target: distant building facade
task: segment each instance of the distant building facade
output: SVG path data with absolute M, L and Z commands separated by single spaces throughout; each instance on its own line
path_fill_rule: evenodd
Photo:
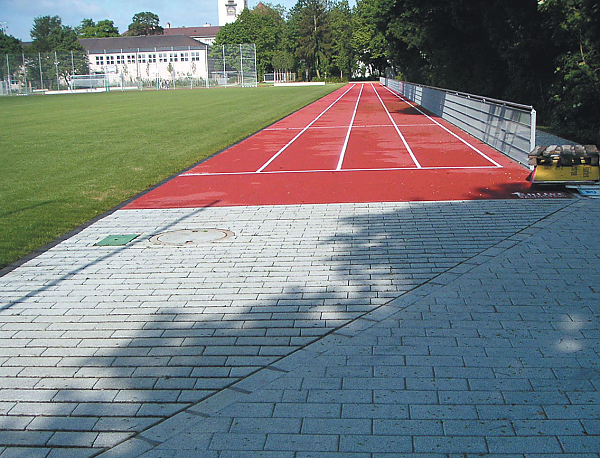
M 207 44 L 185 35 L 166 35 L 79 39 L 80 43 L 88 53 L 90 72 L 100 74 L 121 74 L 127 80 L 131 81 L 182 78 L 200 78 L 204 79 L 208 78 L 207 59 Z

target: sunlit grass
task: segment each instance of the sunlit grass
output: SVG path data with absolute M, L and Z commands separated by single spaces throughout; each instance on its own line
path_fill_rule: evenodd
M 297 88 L 276 88 L 192 90 L 0 98 L 0 269 L 41 246 L 177 172 L 205 158 L 332 91 L 340 86 L 316 86 Z

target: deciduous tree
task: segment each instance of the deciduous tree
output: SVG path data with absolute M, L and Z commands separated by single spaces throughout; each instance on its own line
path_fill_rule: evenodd
M 118 29 L 111 20 L 106 19 L 96 23 L 91 19 L 84 19 L 79 26 L 75 29 L 79 38 L 97 38 L 116 37 L 120 36 Z
M 159 24 L 159 16 L 151 12 L 141 12 L 134 15 L 131 23 L 128 28 L 127 35 L 134 36 L 161 35 L 164 33 L 164 29 Z
M 335 73 L 339 72 L 340 78 L 349 78 L 357 63 L 356 52 L 353 46 L 353 28 L 352 13 L 347 0 L 343 0 L 333 6 L 329 14 L 331 29 L 332 52 L 331 61 L 331 68 Z
M 290 28 L 290 36 L 295 44 L 295 54 L 300 64 L 303 68 L 306 79 L 311 79 L 315 76 L 320 79 L 328 67 L 330 62 L 332 46 L 330 25 L 328 16 L 329 12 L 328 5 L 325 0 L 299 0 L 290 12 L 288 24 Z
M 260 78 L 265 73 L 273 71 L 273 57 L 282 53 L 285 23 L 280 7 L 273 7 L 261 3 L 252 10 L 244 9 L 235 21 L 222 27 L 216 36 L 215 45 L 229 44 L 252 43 L 256 44 L 257 72 Z
M 5 33 L 5 31 L 0 27 L 0 55 L 11 54 L 22 54 L 22 42 L 18 39 L 11 35 Z
M 590 0 L 546 0 L 539 5 L 547 28 L 552 32 L 551 39 L 558 51 L 554 60 L 555 65 L 549 92 L 550 100 L 548 109 L 549 121 L 556 131 L 583 143 L 596 143 L 600 141 L 600 71 L 600 9 L 597 3 Z
M 32 40 L 33 38 L 32 50 L 39 52 L 66 51 L 79 51 L 83 50 L 77 39 L 77 36 L 73 28 L 62 24 L 62 19 L 58 16 L 42 16 L 34 19 L 34 23 L 30 33 Z

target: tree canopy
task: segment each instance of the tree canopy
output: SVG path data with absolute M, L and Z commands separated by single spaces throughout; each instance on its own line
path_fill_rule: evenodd
M 118 29 L 111 20 L 106 19 L 96 23 L 91 19 L 83 19 L 80 24 L 75 30 L 79 38 L 99 38 L 116 37 L 120 36 Z
M 22 51 L 22 42 L 18 39 L 11 35 L 5 33 L 4 29 L 0 28 L 0 55 L 7 54 L 20 54 Z
M 134 15 L 126 33 L 126 34 L 131 36 L 154 35 L 163 35 L 164 29 L 159 24 L 159 16 L 151 12 L 141 12 Z
M 283 43 L 285 23 L 280 11 L 274 8 L 261 3 L 257 7 L 252 10 L 244 9 L 240 14 L 235 22 L 227 24 L 221 28 L 217 35 L 215 45 L 228 44 L 254 43 L 256 46 L 258 74 L 262 74 L 273 71 L 273 59 L 281 51 Z
M 34 23 L 30 33 L 33 42 L 31 46 L 32 50 L 36 52 L 68 51 L 83 50 L 77 39 L 77 35 L 74 29 L 68 26 L 63 25 L 60 17 L 56 16 L 42 16 L 34 19 Z

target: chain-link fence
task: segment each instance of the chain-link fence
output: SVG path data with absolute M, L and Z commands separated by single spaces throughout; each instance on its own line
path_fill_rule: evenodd
M 71 92 L 90 92 L 114 90 L 149 89 L 163 90 L 168 89 L 224 87 L 257 87 L 256 49 L 254 44 L 221 45 L 210 47 L 202 45 L 196 49 L 188 48 L 112 49 L 91 52 L 41 53 L 0 56 L 0 95 L 13 95 L 37 93 L 47 93 L 52 91 Z
M 90 70 L 87 52 L 54 52 L 52 53 L 43 53 L 12 55 L 5 55 L 1 57 L 0 66 L 1 95 L 12 95 L 32 93 L 50 90 L 68 89 L 70 76 L 74 74 L 88 74 Z

